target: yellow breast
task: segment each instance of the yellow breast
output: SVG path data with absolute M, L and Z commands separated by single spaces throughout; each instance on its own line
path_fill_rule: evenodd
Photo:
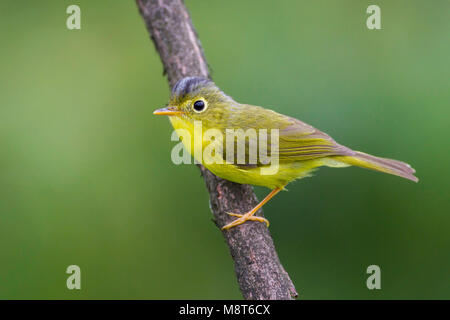
M 323 165 L 322 160 L 310 160 L 298 162 L 280 163 L 279 168 L 276 174 L 268 175 L 261 174 L 261 167 L 239 166 L 225 161 L 221 164 L 217 163 L 208 163 L 198 156 L 198 152 L 194 151 L 194 123 L 177 116 L 171 116 L 169 118 L 173 127 L 182 141 L 186 150 L 199 162 L 203 164 L 206 168 L 216 175 L 224 179 L 243 184 L 248 184 L 268 187 L 269 189 L 282 188 L 288 183 L 296 179 L 302 178 L 310 175 L 313 170 L 317 167 Z M 209 143 L 201 139 L 201 147 L 202 153 Z M 205 130 L 211 128 L 202 128 Z

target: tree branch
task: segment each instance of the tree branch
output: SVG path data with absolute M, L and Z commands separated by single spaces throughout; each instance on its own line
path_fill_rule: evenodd
M 234 261 L 236 276 L 244 299 L 291 299 L 298 297 L 295 288 L 287 273 L 281 265 L 269 232 L 264 223 L 256 222 L 247 222 L 242 225 L 222 232 Z M 161 59 L 171 87 L 180 79 L 187 76 L 199 76 L 210 78 L 208 67 L 198 36 L 193 26 L 188 12 L 182 0 L 136 0 L 140 12 Z M 251 186 L 238 184 L 219 178 L 203 167 L 199 165 L 210 196 L 210 207 L 214 217 L 214 221 L 219 228 L 235 219 L 225 212 L 245 213 L 254 207 L 258 202 Z M 262 211 L 258 211 L 258 215 L 262 215 Z

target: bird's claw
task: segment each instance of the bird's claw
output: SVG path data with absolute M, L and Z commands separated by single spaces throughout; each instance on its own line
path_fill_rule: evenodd
M 255 221 L 262 222 L 266 223 L 267 227 L 269 227 L 269 221 L 266 219 L 262 217 L 254 216 L 255 215 L 249 213 L 243 214 L 239 214 L 227 212 L 227 214 L 238 218 L 223 227 L 222 226 L 222 230 L 227 230 L 231 228 L 239 225 L 242 224 L 247 221 Z

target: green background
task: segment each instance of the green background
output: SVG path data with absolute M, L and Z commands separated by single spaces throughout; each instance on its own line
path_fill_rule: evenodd
M 152 111 L 168 102 L 169 90 L 160 62 L 134 1 L 20 1 L 4 0 L 0 2 L 0 153 L 0 298 L 34 298 L 216 299 L 241 298 L 228 249 L 218 229 L 214 226 L 208 204 L 208 196 L 197 168 L 192 165 L 175 166 L 170 160 L 172 130 L 166 118 L 152 116 Z M 217 84 L 237 101 L 264 106 L 300 119 L 324 131 L 346 146 L 373 154 L 403 160 L 415 166 L 420 183 L 357 168 L 319 170 L 315 176 L 294 183 L 264 208 L 280 258 L 296 285 L 302 299 L 450 298 L 450 210 L 448 182 L 450 96 L 449 92 L 450 22 L 450 1 L 195 1 L 186 1 Z M 65 269 L 73 263 L 81 267 L 82 290 L 67 290 Z M 82 30 L 66 29 L 66 7 L 71 4 L 81 5 Z M 381 8 L 382 30 L 366 29 L 367 5 L 378 4 Z M 366 289 L 366 268 L 373 263 L 381 267 L 381 290 Z M 269 190 L 256 188 L 259 198 Z

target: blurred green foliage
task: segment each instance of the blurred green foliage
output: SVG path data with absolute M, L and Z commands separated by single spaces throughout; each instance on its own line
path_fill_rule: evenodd
M 0 73 L 0 298 L 33 298 L 216 299 L 241 298 L 228 250 L 220 233 L 211 221 L 207 193 L 196 166 L 176 166 L 170 162 L 171 128 L 166 118 L 152 116 L 152 111 L 167 102 L 169 90 L 159 61 L 134 1 L 20 1 L 4 0 L 0 2 Z M 340 143 L 361 151 L 410 162 L 417 170 L 418 183 L 357 168 L 320 170 L 316 175 L 293 184 L 264 208 L 279 255 L 303 299 L 450 298 L 449 177 L 449 61 L 450 1 L 425 1 L 206 1 L 186 1 L 219 87 L 239 101 L 263 106 L 298 118 L 330 134 Z M 82 267 L 82 289 L 70 291 L 66 289 L 66 267 L 74 263 Z M 82 29 L 71 31 L 66 28 L 66 6 L 78 3 L 82 12 Z M 382 30 L 367 30 L 365 10 L 370 3 L 381 6 Z M 366 268 L 373 263 L 381 267 L 382 290 L 369 291 L 366 287 Z M 269 191 L 257 188 L 260 198 Z

